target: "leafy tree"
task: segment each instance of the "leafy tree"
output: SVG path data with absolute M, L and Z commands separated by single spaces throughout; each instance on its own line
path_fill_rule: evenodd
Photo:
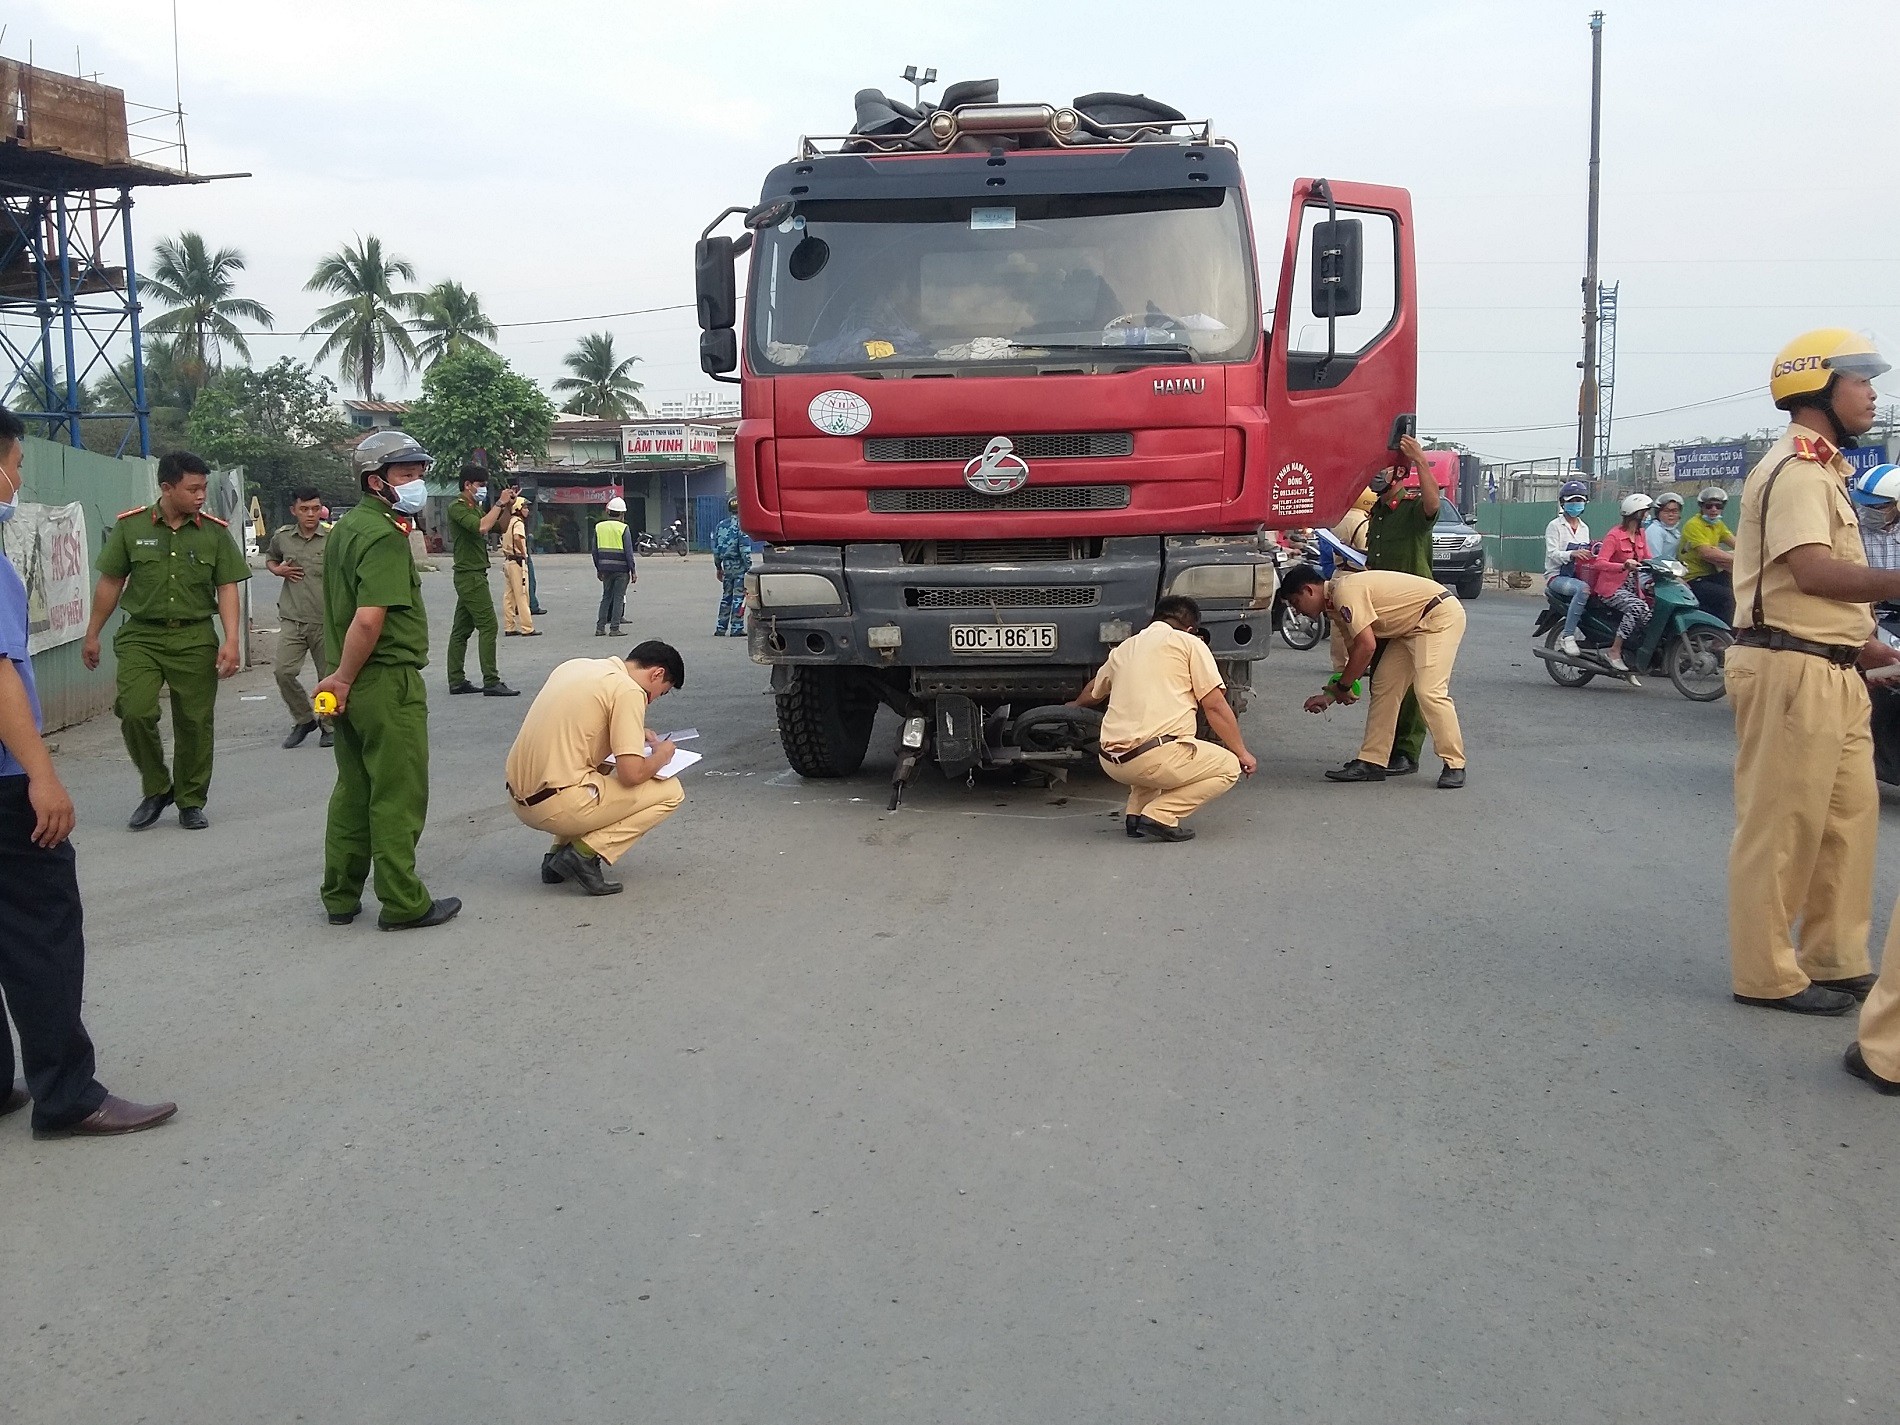
M 452 473 L 478 449 L 486 451 L 492 467 L 541 455 L 556 412 L 550 399 L 533 382 L 515 372 L 501 356 L 479 345 L 469 345 L 436 361 L 423 375 L 421 398 L 413 404 L 404 427 L 434 455 L 440 470 Z
M 145 321 L 144 330 L 157 338 L 173 337 L 173 354 L 181 374 L 196 390 L 221 366 L 221 345 L 227 345 L 247 360 L 251 357 L 248 343 L 233 318 L 253 321 L 266 329 L 274 326 L 274 315 L 258 301 L 234 296 L 234 275 L 246 267 L 242 253 L 230 247 L 209 251 L 201 234 L 188 230 L 175 239 L 163 239 L 156 245 L 154 267 L 140 280 L 141 295 L 170 309 Z
M 239 368 L 220 373 L 200 393 L 190 412 L 187 433 L 193 449 L 219 468 L 244 465 L 252 493 L 259 496 L 273 519 L 287 516 L 290 490 L 302 484 L 315 485 L 330 502 L 352 503 L 356 493 L 346 457 L 353 432 L 334 409 L 335 384 L 298 361 L 286 356 L 265 369 Z
M 418 358 L 427 365 L 470 346 L 483 346 L 498 339 L 498 329 L 482 310 L 479 297 L 453 281 L 442 281 L 421 294 L 412 325 L 420 338 L 416 346 Z
M 405 259 L 384 252 L 379 238 L 372 234 L 321 258 L 304 290 L 335 294 L 339 300 L 321 309 L 304 335 L 327 334 L 314 359 L 320 362 L 334 355 L 344 380 L 357 384 L 364 400 L 373 399 L 376 373 L 393 360 L 405 374 L 416 364 L 417 350 L 404 318 L 416 311 L 422 295 L 417 292 L 394 290 L 394 280 L 415 281 L 415 267 Z
M 643 384 L 631 378 L 631 366 L 642 359 L 637 354 L 618 360 L 610 331 L 583 335 L 577 347 L 563 358 L 563 363 L 573 375 L 553 382 L 553 391 L 569 395 L 562 411 L 620 422 L 647 412 L 641 396 Z

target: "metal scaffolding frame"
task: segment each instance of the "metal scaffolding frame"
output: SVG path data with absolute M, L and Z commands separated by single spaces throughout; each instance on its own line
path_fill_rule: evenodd
M 1597 325 L 1597 457 L 1595 469 L 1599 480 L 1608 476 L 1610 466 L 1611 434 L 1616 364 L 1616 326 L 1619 284 L 1600 284 L 1598 288 Z
M 0 355 L 0 402 L 43 429 L 38 433 L 81 447 L 84 423 L 116 420 L 127 423 L 117 453 L 123 454 L 136 436 L 138 455 L 150 454 L 150 428 L 138 294 L 131 189 L 45 190 L 0 173 Z M 126 367 L 115 364 L 111 353 L 122 340 L 130 342 Z M 103 393 L 95 409 L 81 408 Z

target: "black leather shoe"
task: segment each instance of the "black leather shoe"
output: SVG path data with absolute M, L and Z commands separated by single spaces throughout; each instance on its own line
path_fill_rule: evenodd
M 1855 1008 L 1856 1000 L 1851 994 L 1810 984 L 1807 988 L 1796 994 L 1780 998 L 1766 998 L 1746 996 L 1737 993 L 1732 996 L 1736 1003 L 1780 1010 L 1792 1013 L 1817 1016 L 1840 1016 Z
M 538 617 L 546 616 L 549 611 L 542 607 L 531 605 L 530 610 L 531 616 Z
M 1395 753 L 1386 766 L 1386 772 L 1389 777 L 1416 774 L 1419 770 L 1419 764 L 1417 760 L 1403 753 Z
M 202 808 L 179 808 L 178 819 L 181 828 L 188 830 L 198 830 L 207 829 L 209 825 L 208 819 Z
M 1466 782 L 1466 769 L 1462 767 L 1458 768 L 1452 768 L 1446 765 L 1437 779 L 1436 786 L 1441 789 L 1459 789 L 1464 787 Z
M 1340 768 L 1327 770 L 1325 775 L 1328 780 L 1347 783 L 1368 782 L 1382 782 L 1388 775 L 1387 768 L 1355 758 Z
M 541 636 L 541 632 L 538 630 L 523 630 L 520 636 Z
M 328 923 L 333 926 L 344 926 L 352 924 L 357 915 L 361 913 L 362 909 L 360 903 L 355 909 L 345 912 L 327 912 Z
M 32 1103 L 31 1096 L 23 1085 L 14 1085 L 4 1099 L 0 1099 L 0 1118 L 9 1115 Z
M 1892 1096 L 1900 1095 L 1900 1082 L 1884 1078 L 1873 1071 L 1865 1062 L 1860 1045 L 1856 1042 L 1848 1047 L 1843 1056 L 1843 1066 L 1847 1072 L 1865 1081 L 1882 1094 Z
M 506 630 L 504 636 L 508 637 L 521 636 L 520 632 L 516 630 Z
M 1142 835 L 1141 823 L 1145 820 L 1139 815 L 1124 815 L 1125 834 L 1132 839 L 1140 839 Z
M 284 748 L 289 749 L 296 748 L 308 737 L 311 732 L 318 730 L 318 724 L 314 721 L 295 725 L 280 745 Z
M 420 917 L 406 922 L 392 922 L 379 918 L 378 930 L 393 931 L 427 928 L 444 924 L 459 914 L 462 904 L 457 897 L 443 897 L 433 901 L 429 911 Z
M 500 681 L 484 685 L 480 691 L 485 697 L 509 697 L 520 696 L 519 691 L 512 688 Z
M 603 872 L 603 864 L 598 855 L 583 856 L 570 844 L 553 853 L 548 868 L 562 879 L 575 882 L 591 896 L 602 896 L 620 893 L 624 888 L 623 883 L 608 879 Z
M 334 744 L 334 737 L 333 730 L 326 725 L 321 731 L 319 742 L 320 748 L 331 748 Z
M 555 851 L 550 851 L 542 858 L 540 876 L 544 884 L 560 884 L 565 878 L 558 870 L 554 869 Z
M 1822 988 L 1849 994 L 1858 1002 L 1864 1002 L 1874 986 L 1878 978 L 1876 974 L 1870 973 L 1865 975 L 1833 980 L 1820 980 L 1811 982 Z
M 155 824 L 160 815 L 173 801 L 173 794 L 169 792 L 144 798 L 137 807 L 128 822 L 129 829 L 136 831 L 144 830 Z
M 482 691 L 478 686 L 464 679 L 458 682 L 451 682 L 448 690 L 451 695 L 474 694 Z
M 1143 838 L 1165 842 L 1184 842 L 1194 839 L 1196 834 L 1191 828 L 1177 824 L 1171 826 L 1143 816 L 1137 819 L 1139 826 L 1139 833 Z

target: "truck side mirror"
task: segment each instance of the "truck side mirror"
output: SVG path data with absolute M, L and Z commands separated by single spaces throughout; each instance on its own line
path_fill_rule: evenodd
M 1361 312 L 1363 292 L 1363 222 L 1354 218 L 1318 222 L 1313 226 L 1311 239 L 1312 257 L 1312 312 L 1315 317 L 1354 316 Z
M 698 321 L 703 332 L 734 328 L 737 317 L 735 258 L 750 248 L 753 235 L 749 232 L 736 239 L 723 236 L 702 237 L 695 245 L 695 278 Z
M 732 326 L 704 331 L 700 339 L 700 363 L 702 371 L 710 376 L 733 371 L 738 366 L 738 347 L 736 333 Z

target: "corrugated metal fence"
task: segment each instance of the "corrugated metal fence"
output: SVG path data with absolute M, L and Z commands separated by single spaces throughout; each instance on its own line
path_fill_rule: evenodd
M 95 557 L 118 512 L 156 499 L 155 461 L 136 458 L 116 459 L 40 438 L 26 439 L 21 500 L 48 505 L 80 504 L 84 507 L 90 559 Z M 116 670 L 110 637 L 104 639 L 99 669 L 84 669 L 80 640 L 41 652 L 32 659 L 47 731 L 69 726 L 109 709 L 114 699 Z
M 1556 501 L 1542 502 L 1480 503 L 1476 509 L 1478 529 L 1484 535 L 1488 568 L 1494 571 L 1529 573 L 1542 576 L 1545 528 L 1559 513 Z M 1599 539 L 1620 521 L 1619 501 L 1602 500 L 1589 503 L 1583 517 L 1594 539 Z

